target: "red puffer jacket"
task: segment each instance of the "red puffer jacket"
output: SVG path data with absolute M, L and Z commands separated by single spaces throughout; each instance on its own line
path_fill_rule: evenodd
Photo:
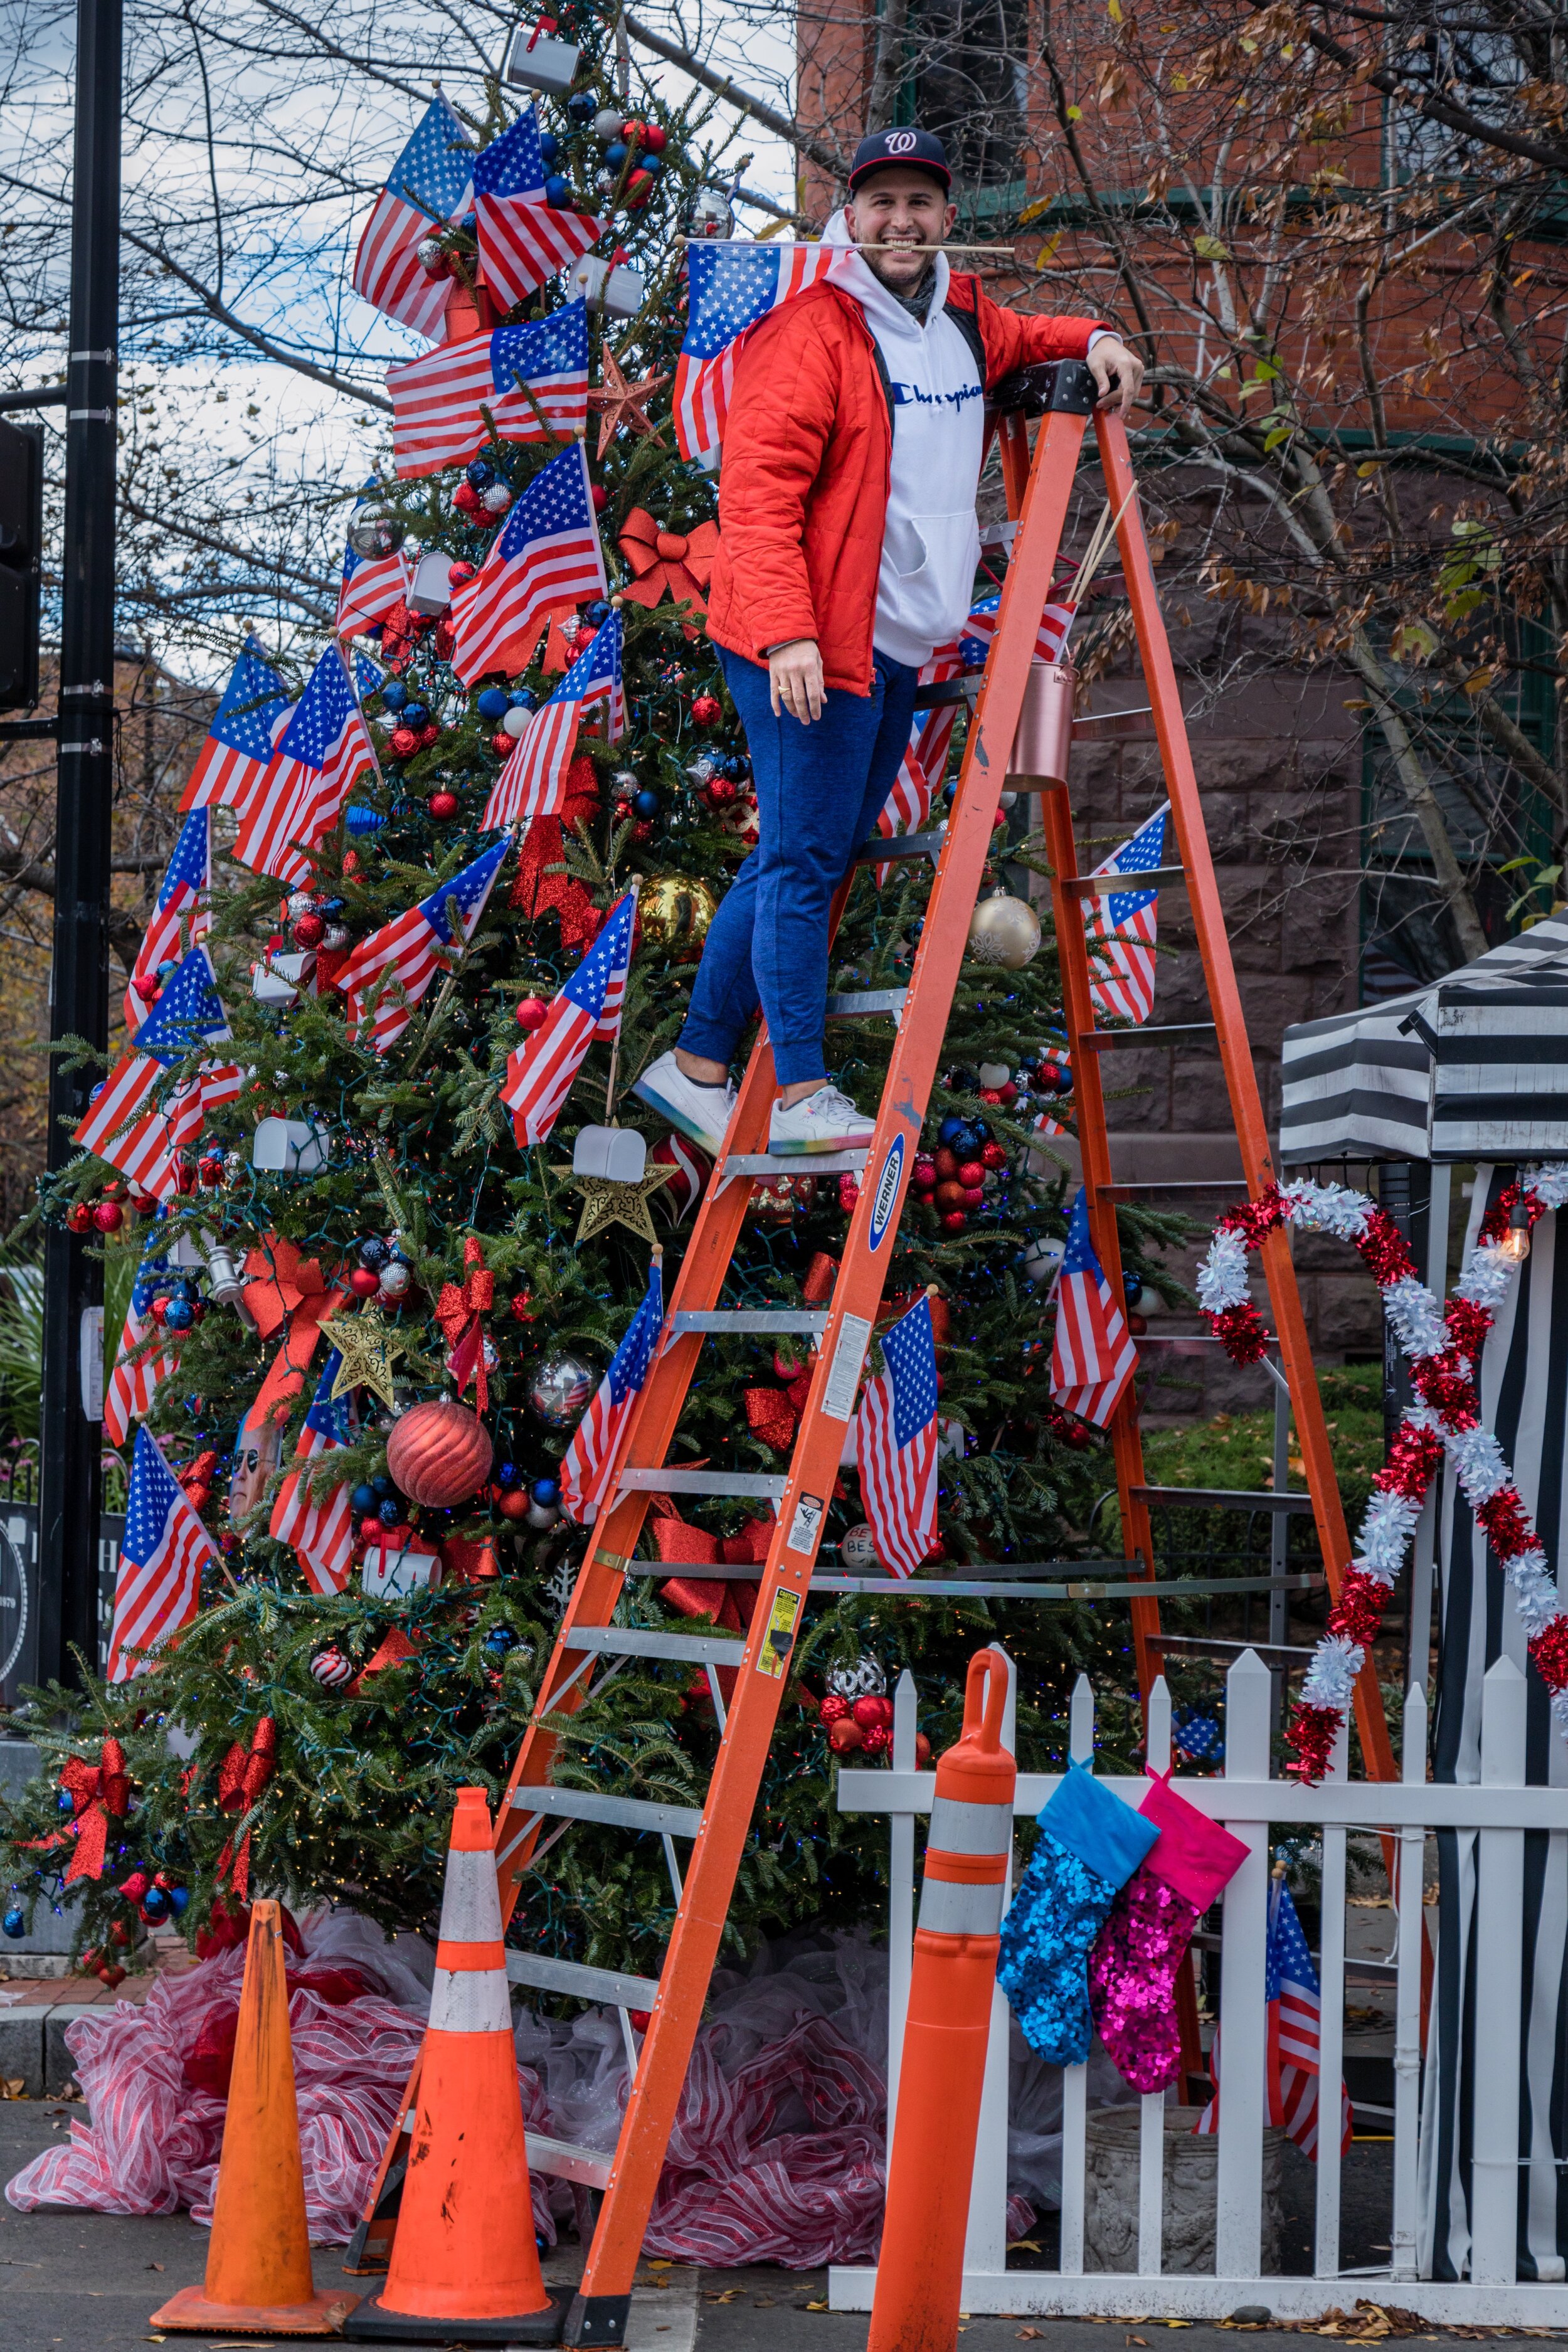
M 720 491 L 721 545 L 712 576 L 707 629 L 715 642 L 760 663 L 770 646 L 802 637 L 819 641 L 826 685 L 866 696 L 871 689 L 874 614 L 889 481 L 891 424 L 870 331 L 858 302 L 824 280 L 770 314 L 748 336 L 736 367 L 727 421 Z M 1020 315 L 992 303 L 970 276 L 952 275 L 947 307 L 975 314 L 985 357 L 986 388 L 1025 364 L 1087 354 L 1089 337 L 1107 320 Z

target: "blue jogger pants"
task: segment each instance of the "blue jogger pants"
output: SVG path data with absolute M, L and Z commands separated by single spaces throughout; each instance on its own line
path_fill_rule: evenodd
M 759 844 L 740 867 L 710 928 L 679 1045 L 693 1055 L 728 1065 L 760 1002 L 768 1024 L 778 1083 L 782 1087 L 826 1076 L 825 1028 L 830 904 L 858 845 L 870 836 L 910 741 L 918 673 L 908 666 L 877 654 L 870 696 L 829 688 L 820 719 L 806 727 L 788 714 L 773 714 L 768 669 L 723 648 L 723 671 L 747 737 L 759 810 Z

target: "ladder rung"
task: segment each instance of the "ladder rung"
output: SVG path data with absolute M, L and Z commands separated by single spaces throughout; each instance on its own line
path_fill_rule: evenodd
M 1254 1491 L 1143 1486 L 1131 1488 L 1132 1499 L 1163 1507 L 1243 1509 L 1310 1516 L 1313 1507 L 1310 1496 L 1303 1493 L 1275 1493 L 1269 1490 Z
M 784 1475 L 724 1473 L 668 1469 L 628 1469 L 622 1472 L 618 1486 L 622 1492 L 629 1491 L 704 1495 L 756 1499 L 776 1500 L 782 1498 L 787 1483 Z M 670 1564 L 668 1573 L 682 1574 L 690 1564 Z
M 529 2132 L 525 2136 L 529 2169 L 602 2190 L 608 2186 L 615 2153 L 591 2149 Z
M 1215 1024 L 1210 1021 L 1199 1023 L 1142 1025 L 1121 1030 L 1096 1030 L 1083 1034 L 1079 1041 L 1084 1049 L 1100 1052 L 1126 1048 L 1140 1049 L 1156 1042 L 1163 1043 L 1186 1037 L 1215 1034 Z
M 744 1642 L 731 1637 L 705 1636 L 610 1626 L 575 1628 L 563 1635 L 563 1646 L 574 1650 L 627 1656 L 644 1656 L 700 1665 L 740 1665 L 744 1655 Z M 759 1577 L 762 1570 L 752 1567 L 751 1576 Z M 668 1563 L 660 1564 L 680 1574 Z
M 695 1838 L 703 1817 L 698 1809 L 548 1785 L 520 1787 L 511 1797 L 512 1810 L 527 1814 L 551 1813 L 569 1819 L 630 1828 L 638 1831 Z
M 900 1016 L 908 995 L 907 987 L 866 992 L 830 993 L 826 1000 L 826 1018 L 831 1019 L 851 1019 L 880 1014 L 890 1014 L 896 1019 Z
M 1235 1192 L 1245 1190 L 1246 1179 L 1239 1175 L 1200 1180 L 1150 1179 L 1131 1181 L 1118 1181 L 1092 1187 L 1092 1200 L 1110 1202 L 1162 1192 L 1195 1193 Z
M 1135 706 L 1115 710 L 1100 712 L 1088 712 L 1076 715 L 1073 720 L 1073 729 L 1146 715 L 1152 715 L 1152 706 Z
M 651 2010 L 660 1990 L 658 1982 L 531 1953 L 507 1950 L 506 1966 L 509 1982 L 570 1996 L 597 2004 L 613 2005 L 644 2011 Z
M 1132 871 L 1090 875 L 1076 877 L 1066 884 L 1068 890 L 1085 895 L 1111 895 L 1132 889 L 1154 887 L 1185 878 L 1185 870 L 1181 865 Z
M 826 1310 L 764 1309 L 721 1310 L 681 1311 L 672 1316 L 670 1328 L 673 1336 L 694 1332 L 732 1336 L 773 1334 L 820 1337 L 829 1320 Z
M 812 1577 L 811 1591 L 896 1594 L 903 1598 L 931 1598 L 943 1594 L 963 1598 L 1008 1598 L 1083 1601 L 1150 1598 L 1153 1601 L 1221 1597 L 1267 1592 L 1316 1591 L 1327 1585 L 1321 1572 L 1277 1577 L 1066 1581 L 982 1581 L 938 1575 L 906 1580 L 885 1577 Z
M 738 1176 L 767 1177 L 781 1174 L 817 1174 L 863 1171 L 868 1157 L 868 1149 L 858 1148 L 837 1151 L 798 1153 L 728 1154 L 722 1163 L 721 1180 L 724 1183 Z
M 877 864 L 928 857 L 933 865 L 938 862 L 946 839 L 945 831 L 929 832 L 878 839 L 863 845 L 854 861 L 856 865 Z
M 982 681 L 979 674 L 972 673 L 968 676 L 918 687 L 912 706 L 917 711 L 954 706 L 966 701 L 973 705 L 977 697 Z

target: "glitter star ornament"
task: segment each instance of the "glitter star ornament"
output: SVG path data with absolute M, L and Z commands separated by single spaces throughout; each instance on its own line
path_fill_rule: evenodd
M 658 1242 L 647 1204 L 650 1197 L 677 1173 L 672 1165 L 652 1167 L 638 1181 L 621 1181 L 603 1177 L 572 1175 L 564 1168 L 558 1172 L 569 1176 L 572 1186 L 583 1195 L 584 1205 L 574 1241 L 579 1244 L 614 1223 L 619 1223 L 654 1246 Z
M 649 400 L 671 380 L 668 373 L 647 374 L 634 383 L 626 378 L 606 343 L 602 352 L 603 387 L 588 392 L 588 406 L 601 415 L 596 457 L 602 459 L 609 445 L 624 423 L 634 435 L 651 435 L 660 437 L 646 412 Z
M 395 1405 L 394 1367 L 396 1358 L 406 1351 L 408 1342 L 387 1325 L 378 1307 L 369 1302 L 356 1314 L 338 1314 L 330 1319 L 331 1337 L 342 1360 L 331 1392 L 335 1399 L 354 1387 L 367 1387 L 389 1407 Z

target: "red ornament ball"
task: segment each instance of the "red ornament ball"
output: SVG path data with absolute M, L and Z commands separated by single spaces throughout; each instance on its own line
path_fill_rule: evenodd
M 640 210 L 647 204 L 654 191 L 655 184 L 653 176 L 645 170 L 637 169 L 631 173 L 626 181 L 623 199 L 628 208 Z
M 514 1320 L 524 1323 L 536 1319 L 536 1313 L 531 1305 L 531 1293 L 527 1290 L 522 1290 L 513 1296 L 510 1303 L 510 1311 Z
M 890 1730 L 879 1725 L 864 1729 L 862 1736 L 862 1750 L 869 1757 L 886 1752 L 891 1746 L 892 1736 Z
M 917 1732 L 915 1742 L 915 1754 L 917 1769 L 923 1769 L 929 1762 L 932 1752 L 931 1741 L 925 1734 Z
M 516 1019 L 519 1026 L 530 1034 L 542 1026 L 548 1015 L 548 1008 L 542 999 L 531 995 L 523 999 L 516 1008 Z
M 457 562 L 448 566 L 448 586 L 454 591 L 477 576 L 478 566 L 468 562 Z
M 350 1286 L 355 1295 L 367 1298 L 376 1295 L 380 1286 L 380 1276 L 378 1272 L 363 1266 L 356 1266 L 349 1276 Z
M 133 982 L 133 992 L 142 1002 L 150 1004 L 154 1003 L 162 993 L 161 986 L 155 975 L 148 974 Z
M 499 755 L 504 758 L 509 756 L 516 747 L 515 739 L 502 730 L 498 730 L 491 738 L 491 748 Z
M 663 154 L 668 142 L 668 134 L 663 127 L 656 123 L 647 123 L 638 126 L 641 142 L 647 152 L 655 154 Z
M 690 715 L 693 724 L 704 728 L 713 726 L 721 716 L 721 707 L 718 698 L 710 694 L 699 694 L 690 704 Z
M 840 1694 L 829 1692 L 820 1703 L 818 1719 L 826 1727 L 844 1719 L 850 1712 L 849 1701 Z
M 998 1172 L 1008 1165 L 1008 1156 L 1005 1147 L 994 1139 L 984 1146 L 981 1157 L 984 1169 Z
M 124 1222 L 124 1213 L 118 1202 L 109 1200 L 100 1202 L 92 1213 L 92 1223 L 100 1233 L 110 1234 L 119 1230 Z
M 531 1503 L 529 1492 L 525 1486 L 507 1492 L 500 1497 L 498 1506 L 500 1515 L 510 1521 L 525 1520 Z
M 442 730 L 437 723 L 433 720 L 424 726 L 419 731 L 418 740 L 421 748 L 426 749 L 431 748 L 439 740 Z
M 838 1181 L 838 1199 L 840 1209 L 847 1213 L 852 1213 L 858 1203 L 860 1189 L 858 1181 L 854 1174 L 847 1172 L 840 1174 Z
M 936 1169 L 934 1161 L 929 1157 L 920 1156 L 913 1162 L 912 1181 L 916 1188 L 924 1191 L 932 1190 L 936 1181 Z
M 68 1228 L 72 1234 L 80 1234 L 93 1229 L 93 1213 L 90 1204 L 79 1201 L 67 1211 L 65 1222 Z
M 459 484 L 453 496 L 452 504 L 457 511 L 471 519 L 478 519 L 484 511 L 479 491 L 466 479 Z
M 458 814 L 460 804 L 457 793 L 443 789 L 431 794 L 426 803 L 427 812 L 434 822 L 447 823 Z
M 292 936 L 297 946 L 305 950 L 311 950 L 320 946 L 326 930 L 325 919 L 320 915 L 312 912 L 300 916 L 291 926 Z
M 367 1544 L 378 1543 L 385 1533 L 379 1517 L 373 1515 L 368 1515 L 360 1521 L 359 1537 L 361 1541 Z
M 889 1726 L 893 1718 L 892 1703 L 882 1695 L 866 1695 L 855 1700 L 850 1711 L 863 1731 Z
M 414 730 L 400 725 L 393 730 L 389 741 L 389 748 L 394 757 L 401 760 L 412 757 L 419 749 L 419 737 Z
M 456 1401 L 441 1400 L 418 1403 L 401 1415 L 390 1436 L 387 1451 L 388 1473 L 401 1492 L 417 1504 L 431 1507 L 447 1507 L 469 1499 L 489 1476 L 493 1459 L 493 1442 L 478 1415 Z
M 966 1230 L 968 1220 L 966 1213 L 962 1209 L 955 1209 L 948 1212 L 941 1218 L 943 1230 L 952 1234 L 958 1234 Z
M 862 1747 L 866 1736 L 851 1717 L 847 1717 L 833 1723 L 828 1728 L 828 1744 L 834 1751 L 840 1754 L 849 1753 Z
M 603 513 L 609 502 L 609 495 L 604 485 L 595 483 L 591 486 L 591 498 L 595 512 Z
M 1140 1313 L 1130 1312 L 1127 1317 L 1127 1327 L 1131 1335 L 1135 1337 L 1146 1334 L 1148 1328 L 1147 1318 Z
M 704 796 L 709 805 L 714 808 L 721 808 L 733 803 L 739 797 L 737 786 L 733 781 L 726 777 L 715 777 L 707 785 Z
M 984 1171 L 983 1162 L 971 1159 L 960 1164 L 957 1172 L 957 1181 L 968 1190 L 982 1184 Z
M 963 1187 L 963 1206 L 969 1211 L 978 1210 L 984 1203 L 984 1197 L 983 1186 L 976 1184 Z

